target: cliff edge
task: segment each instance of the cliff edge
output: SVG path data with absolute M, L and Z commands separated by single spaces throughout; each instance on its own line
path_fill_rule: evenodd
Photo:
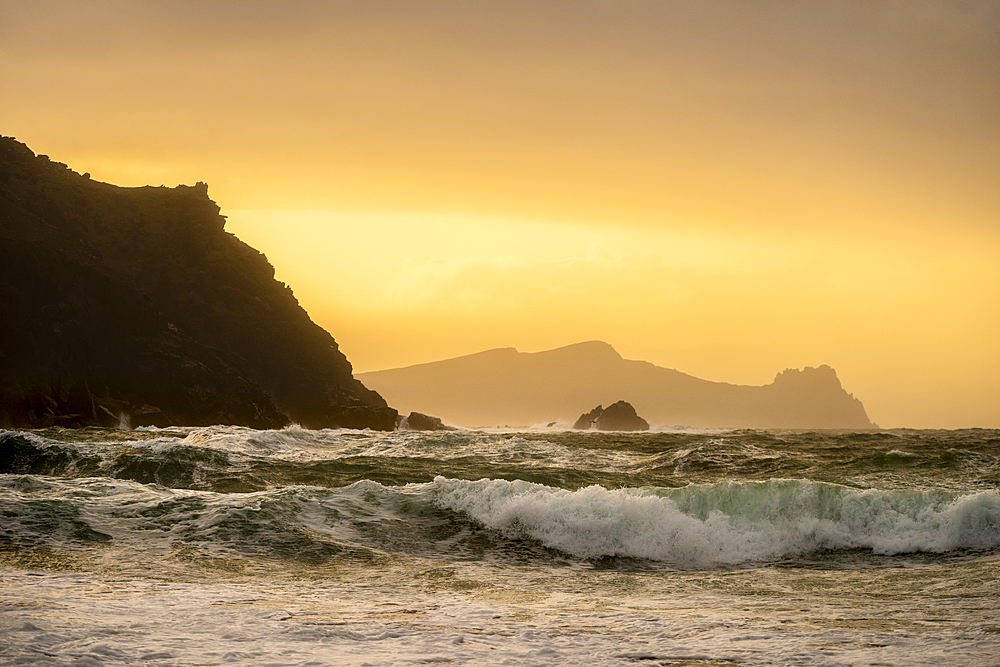
M 258 428 L 280 427 L 292 421 L 310 428 L 342 427 L 393 430 L 398 415 L 381 397 L 353 377 L 351 365 L 328 332 L 313 323 L 287 286 L 274 279 L 274 270 L 263 255 L 224 230 L 225 221 L 203 182 L 193 186 L 124 188 L 92 180 L 8 137 L 0 137 L 0 362 L 0 426 L 171 425 L 237 424 Z

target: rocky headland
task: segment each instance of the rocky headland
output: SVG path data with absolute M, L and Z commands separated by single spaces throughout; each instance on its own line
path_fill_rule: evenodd
M 234 424 L 266 429 L 295 422 L 309 428 L 343 427 L 393 430 L 398 412 L 352 376 L 352 367 L 331 335 L 311 320 L 288 286 L 274 279 L 274 269 L 263 255 L 224 230 L 225 220 L 203 182 L 193 186 L 124 188 L 92 180 L 8 137 L 0 138 L 0 345 L 0 427 Z

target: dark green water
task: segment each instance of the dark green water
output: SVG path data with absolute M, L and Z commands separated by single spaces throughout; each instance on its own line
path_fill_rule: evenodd
M 995 664 L 1000 651 L 1000 431 L 771 432 L 745 431 L 624 434 L 552 430 L 371 433 L 214 427 L 145 431 L 90 429 L 0 433 L 0 571 L 3 575 L 0 661 L 54 664 L 86 659 L 102 664 L 224 664 L 254 655 L 273 664 L 417 664 L 430 659 L 458 663 L 573 664 L 583 659 L 609 664 Z

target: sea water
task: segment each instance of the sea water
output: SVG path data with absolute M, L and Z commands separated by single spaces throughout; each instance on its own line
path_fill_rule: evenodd
M 483 665 L 1000 665 L 1000 432 L 991 430 L 842 432 L 718 431 L 665 430 L 632 434 L 548 428 L 421 433 L 286 429 L 269 432 L 222 426 L 207 428 L 0 431 L 0 664 L 65 665 Z

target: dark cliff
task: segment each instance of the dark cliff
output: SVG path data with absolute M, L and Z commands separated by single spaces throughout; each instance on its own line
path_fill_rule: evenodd
M 167 425 L 240 424 L 260 428 L 281 426 L 293 421 L 310 428 L 336 427 L 394 429 L 397 414 L 383 399 L 352 376 L 352 367 L 329 333 L 311 321 L 288 287 L 274 279 L 274 269 L 261 254 L 224 230 L 225 219 L 201 182 L 195 186 L 123 188 L 94 181 L 40 155 L 11 138 L 2 137 L 0 147 L 0 425 L 15 426 L 144 424 Z

